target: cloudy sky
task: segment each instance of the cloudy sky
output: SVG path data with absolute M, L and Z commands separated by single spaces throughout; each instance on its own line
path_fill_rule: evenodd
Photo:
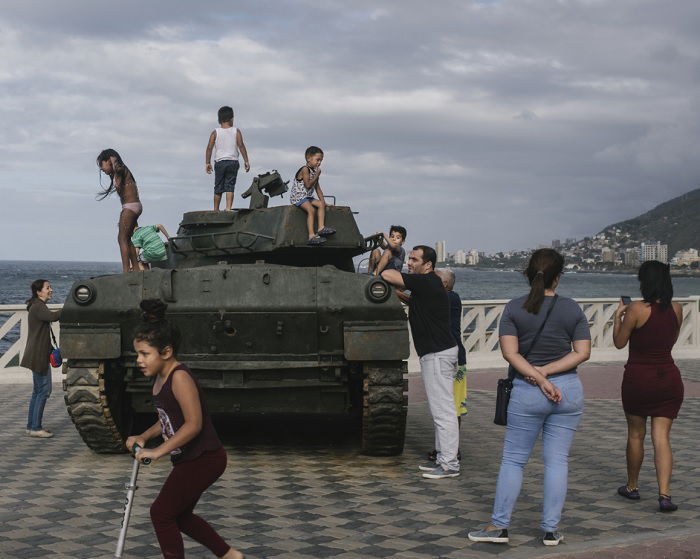
M 251 158 L 251 174 L 240 173 L 234 206 L 246 206 L 240 195 L 255 174 L 277 168 L 286 179 L 303 163 L 303 151 L 312 143 L 325 149 L 323 190 L 354 210 L 366 235 L 395 223 L 407 226 L 410 245 L 446 239 L 449 251 L 469 247 L 489 251 L 536 246 L 552 239 L 585 236 L 700 185 L 700 39 L 700 5 L 696 0 L 652 1 L 635 0 L 345 1 L 131 1 L 5 1 L 0 12 L 0 235 L 0 259 L 120 260 L 116 240 L 119 201 L 116 195 L 97 203 L 99 180 L 94 157 L 105 147 L 117 148 L 136 177 L 145 209 L 140 224 L 162 223 L 174 233 L 183 211 L 210 208 L 213 179 L 204 173 L 204 151 L 220 105 L 232 104 Z

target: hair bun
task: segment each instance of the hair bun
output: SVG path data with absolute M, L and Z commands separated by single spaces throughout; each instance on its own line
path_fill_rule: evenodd
M 143 312 L 143 319 L 147 322 L 154 322 L 164 320 L 167 308 L 167 304 L 159 299 L 146 299 L 141 301 L 140 306 Z

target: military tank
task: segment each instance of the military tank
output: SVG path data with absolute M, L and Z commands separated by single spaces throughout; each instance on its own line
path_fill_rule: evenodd
M 138 371 L 131 336 L 141 319 L 140 300 L 157 297 L 168 303 L 167 318 L 177 325 L 183 335 L 178 359 L 189 366 L 204 391 L 212 415 L 285 414 L 351 415 L 361 427 L 362 452 L 372 455 L 396 455 L 403 451 L 407 405 L 406 359 L 410 355 L 406 314 L 390 286 L 380 278 L 355 272 L 354 258 L 378 246 L 381 236 L 362 237 L 350 207 L 328 206 L 325 223 L 338 231 L 321 246 L 307 246 L 306 213 L 291 205 L 268 207 L 269 197 L 283 194 L 288 187 L 274 171 L 257 177 L 244 196 L 250 198 L 250 208 L 231 211 L 196 211 L 185 213 L 176 236 L 169 241 L 167 262 L 148 271 L 96 277 L 75 281 L 65 302 L 61 319 L 61 348 L 64 356 L 63 381 L 67 410 L 84 442 L 97 453 L 122 453 L 136 414 L 153 412 L 150 382 Z

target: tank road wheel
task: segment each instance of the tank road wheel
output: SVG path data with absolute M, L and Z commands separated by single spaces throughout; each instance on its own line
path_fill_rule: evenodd
M 366 363 L 363 368 L 364 375 L 363 382 L 362 453 L 377 456 L 387 456 L 400 454 L 403 450 L 406 425 L 407 403 L 407 383 L 404 379 L 405 364 L 401 362 L 388 362 L 384 363 Z
M 79 433 L 87 445 L 97 453 L 120 453 L 126 451 L 124 443 L 131 427 L 132 415 L 125 389 L 126 384 L 120 371 L 116 370 L 109 362 L 83 363 L 70 361 L 70 365 L 64 365 L 64 374 L 63 387 L 65 392 L 64 397 L 68 412 Z

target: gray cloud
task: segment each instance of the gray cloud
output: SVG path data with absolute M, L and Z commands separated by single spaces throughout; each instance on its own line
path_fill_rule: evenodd
M 473 247 L 485 250 L 523 248 L 558 238 L 587 235 L 697 186 L 700 166 L 693 150 L 700 140 L 698 6 L 689 0 L 673 3 L 625 0 L 474 2 L 323 2 L 123 2 L 104 5 L 74 0 L 50 4 L 32 0 L 5 6 L 0 17 L 0 187 L 3 201 L 0 234 L 23 241 L 0 248 L 0 258 L 119 259 L 115 240 L 118 200 L 94 201 L 99 186 L 94 158 L 103 147 L 118 148 L 138 180 L 145 208 L 142 223 L 161 222 L 174 231 L 183 211 L 210 207 L 211 178 L 203 173 L 203 151 L 220 105 L 233 104 L 251 156 L 253 173 L 240 173 L 236 205 L 254 173 L 277 168 L 288 178 L 303 161 L 303 149 L 313 143 L 326 149 L 324 189 L 359 212 L 360 227 L 368 233 L 402 222 L 409 230 L 409 244 L 446 239 L 450 250 Z

